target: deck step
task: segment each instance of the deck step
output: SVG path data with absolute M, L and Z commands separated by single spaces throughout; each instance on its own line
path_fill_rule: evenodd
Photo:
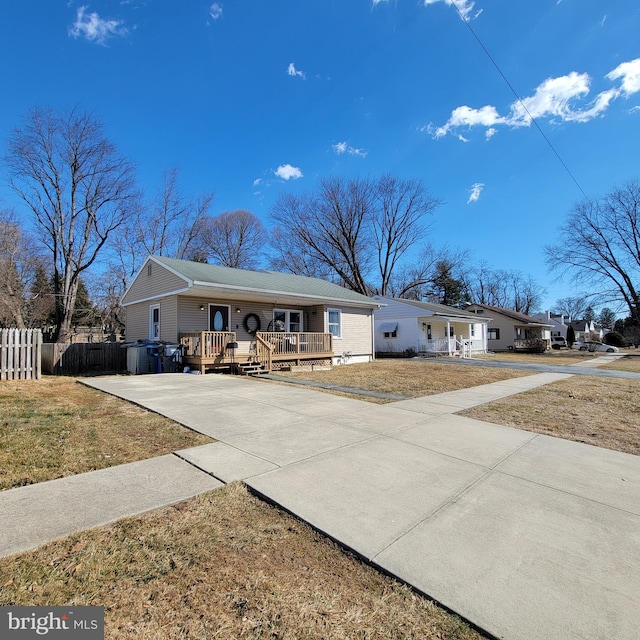
M 241 363 L 238 363 L 237 367 L 238 371 L 241 375 L 252 375 L 254 376 L 268 373 L 261 363 L 257 362 L 245 362 Z

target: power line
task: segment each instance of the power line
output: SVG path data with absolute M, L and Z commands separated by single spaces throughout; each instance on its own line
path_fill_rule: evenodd
M 469 20 L 463 15 L 457 5 L 455 0 L 452 3 L 456 11 L 488 58 L 494 66 L 515 97 L 518 102 L 548 145 L 565 170 L 586 200 L 590 200 L 580 184 L 550 140 L 544 132 L 537 121 L 532 115 L 507 77 L 471 25 Z

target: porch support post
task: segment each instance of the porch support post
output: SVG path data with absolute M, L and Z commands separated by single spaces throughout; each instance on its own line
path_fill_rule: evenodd
M 449 319 L 447 319 L 447 326 L 446 330 L 448 349 L 448 355 L 451 356 L 453 355 L 451 341 L 450 328 L 451 324 Z

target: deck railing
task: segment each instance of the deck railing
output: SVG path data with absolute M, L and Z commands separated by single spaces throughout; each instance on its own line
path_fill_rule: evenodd
M 288 332 L 257 332 L 256 337 L 272 346 L 272 354 L 275 358 L 279 355 L 299 355 L 303 356 L 307 354 L 333 354 L 332 343 L 332 335 L 328 333 Z
M 270 343 L 263 339 L 261 333 L 256 333 L 256 358 L 269 373 L 272 369 L 272 359 L 273 347 Z
M 180 333 L 180 343 L 183 349 L 183 356 L 190 357 L 209 358 L 213 358 L 224 355 L 228 344 L 236 342 L 236 332 L 222 332 L 200 331 L 198 332 L 188 332 Z

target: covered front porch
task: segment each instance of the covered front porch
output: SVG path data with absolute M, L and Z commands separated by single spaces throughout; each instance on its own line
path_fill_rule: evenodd
M 256 331 L 252 341 L 245 340 L 238 342 L 236 331 L 195 331 L 179 333 L 179 340 L 182 350 L 182 365 L 196 368 L 203 374 L 209 369 L 219 369 L 226 368 L 236 373 L 251 369 L 262 372 L 268 372 L 294 365 L 319 365 L 330 364 L 334 355 L 332 334 L 315 332 Z
M 418 345 L 418 352 L 425 355 L 457 357 L 471 357 L 472 355 L 486 352 L 486 340 L 484 334 L 485 326 L 463 321 L 458 318 L 444 318 L 426 317 L 418 319 L 419 340 Z

